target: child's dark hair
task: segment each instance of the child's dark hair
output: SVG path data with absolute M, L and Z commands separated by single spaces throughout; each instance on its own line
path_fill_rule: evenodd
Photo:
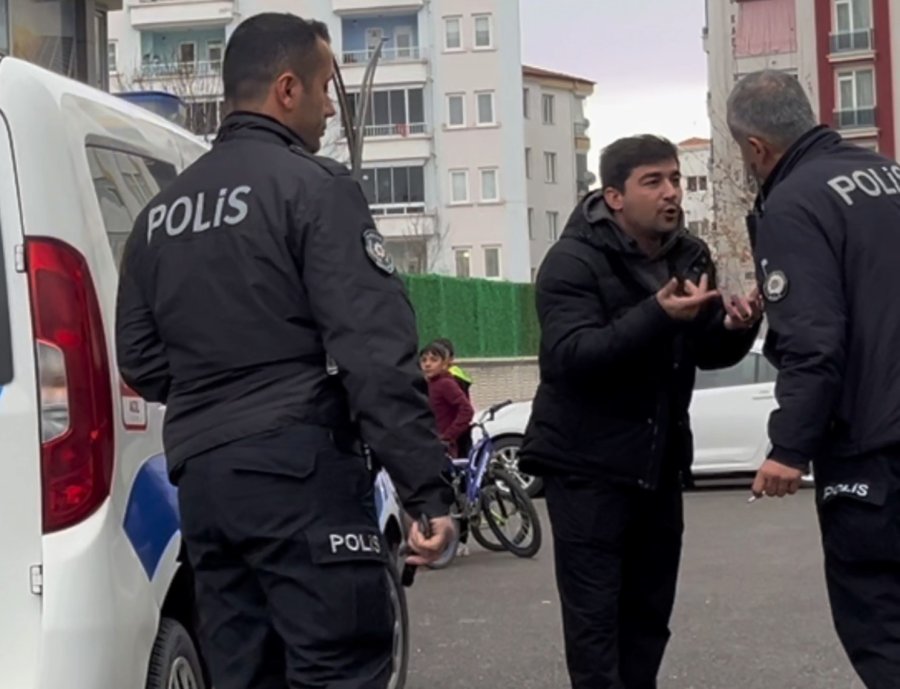
M 451 355 L 447 348 L 438 341 L 434 341 L 423 347 L 420 353 L 420 357 L 430 354 L 438 357 L 443 360 L 447 360 L 450 359 Z
M 452 341 L 448 338 L 438 338 L 433 342 L 443 347 L 448 353 L 450 358 L 453 358 L 455 355 L 455 350 Z

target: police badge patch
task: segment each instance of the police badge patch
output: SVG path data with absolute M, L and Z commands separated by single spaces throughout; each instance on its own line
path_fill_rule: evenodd
M 766 276 L 763 287 L 764 297 L 770 302 L 779 302 L 787 296 L 789 286 L 789 282 L 786 275 L 783 271 L 777 270 Z
M 395 271 L 395 265 L 391 256 L 384 244 L 384 240 L 378 231 L 370 227 L 363 232 L 363 238 L 366 252 L 370 259 L 378 269 L 391 276 Z

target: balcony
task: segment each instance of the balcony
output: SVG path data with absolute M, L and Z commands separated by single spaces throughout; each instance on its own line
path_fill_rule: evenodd
M 221 79 L 221 61 L 175 62 L 156 62 L 145 61 L 137 70 L 135 74 L 121 83 L 126 89 L 159 90 L 174 94 L 186 100 L 215 98 L 221 97 L 222 90 Z
M 419 19 L 416 13 L 404 13 L 375 16 L 345 16 L 342 21 L 341 61 L 343 77 L 348 86 L 359 86 L 366 68 L 376 47 L 381 44 L 381 51 L 379 61 L 375 74 L 375 84 L 404 83 L 423 83 L 427 80 L 426 53 L 419 41 Z
M 219 77 L 221 73 L 222 62 L 218 61 L 201 61 L 197 62 L 147 63 L 142 64 L 140 71 L 140 77 L 148 79 L 185 78 L 190 79 L 206 77 Z
M 410 160 L 426 161 L 431 158 L 432 152 L 431 138 L 425 125 L 419 125 L 420 133 L 416 134 L 399 134 L 397 128 L 412 127 L 412 125 L 396 125 L 380 126 L 374 126 L 366 127 L 367 133 L 370 129 L 374 134 L 367 134 L 364 142 L 363 157 L 365 161 L 390 162 Z
M 337 14 L 351 14 L 363 12 L 370 13 L 374 10 L 387 12 L 400 11 L 409 11 L 416 12 L 424 7 L 424 0 L 332 0 L 333 11 Z
M 223 27 L 232 22 L 235 16 L 235 0 L 141 0 L 134 4 L 128 5 L 131 23 L 135 29 L 142 30 L 161 28 L 210 28 Z
M 834 114 L 835 127 L 841 130 L 864 129 L 872 129 L 876 127 L 876 107 L 836 110 Z
M 873 29 L 865 29 L 863 30 L 832 33 L 830 37 L 830 50 L 832 55 L 838 55 L 844 53 L 849 53 L 868 52 L 872 51 L 874 46 L 873 33 Z
M 574 122 L 574 131 L 575 137 L 579 138 L 586 137 L 588 132 L 589 124 L 587 121 Z

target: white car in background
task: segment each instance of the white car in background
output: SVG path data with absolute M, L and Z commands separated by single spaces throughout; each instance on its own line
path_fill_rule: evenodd
M 767 427 L 770 414 L 776 407 L 774 388 L 776 369 L 761 355 L 761 343 L 757 342 L 747 356 L 734 366 L 714 371 L 698 371 L 690 412 L 694 439 L 694 461 L 692 470 L 695 477 L 714 477 L 753 474 L 765 459 L 769 446 Z M 541 479 L 520 473 L 517 468 L 518 454 L 531 412 L 531 401 L 513 404 L 501 410 L 487 427 L 495 444 L 495 456 L 518 476 L 531 495 L 538 493 L 542 487 Z

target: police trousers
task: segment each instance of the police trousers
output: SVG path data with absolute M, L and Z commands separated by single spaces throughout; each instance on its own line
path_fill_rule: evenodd
M 240 440 L 188 460 L 179 480 L 179 495 L 182 532 L 195 582 L 201 646 L 216 689 L 377 689 L 388 686 L 392 667 L 393 616 L 388 579 L 389 551 L 377 527 L 372 477 L 361 457 L 339 450 L 326 429 L 300 426 Z
M 897 689 L 900 685 L 900 448 L 893 448 L 863 457 L 815 462 L 817 505 L 823 545 L 827 588 L 836 631 L 853 666 L 868 689 Z
M 674 477 L 655 491 L 608 483 L 593 479 L 555 476 L 545 480 L 545 494 L 553 533 L 556 578 L 561 604 L 567 665 L 572 689 L 655 689 L 657 676 L 670 635 L 669 622 L 674 603 L 682 543 L 683 508 L 681 483 Z

